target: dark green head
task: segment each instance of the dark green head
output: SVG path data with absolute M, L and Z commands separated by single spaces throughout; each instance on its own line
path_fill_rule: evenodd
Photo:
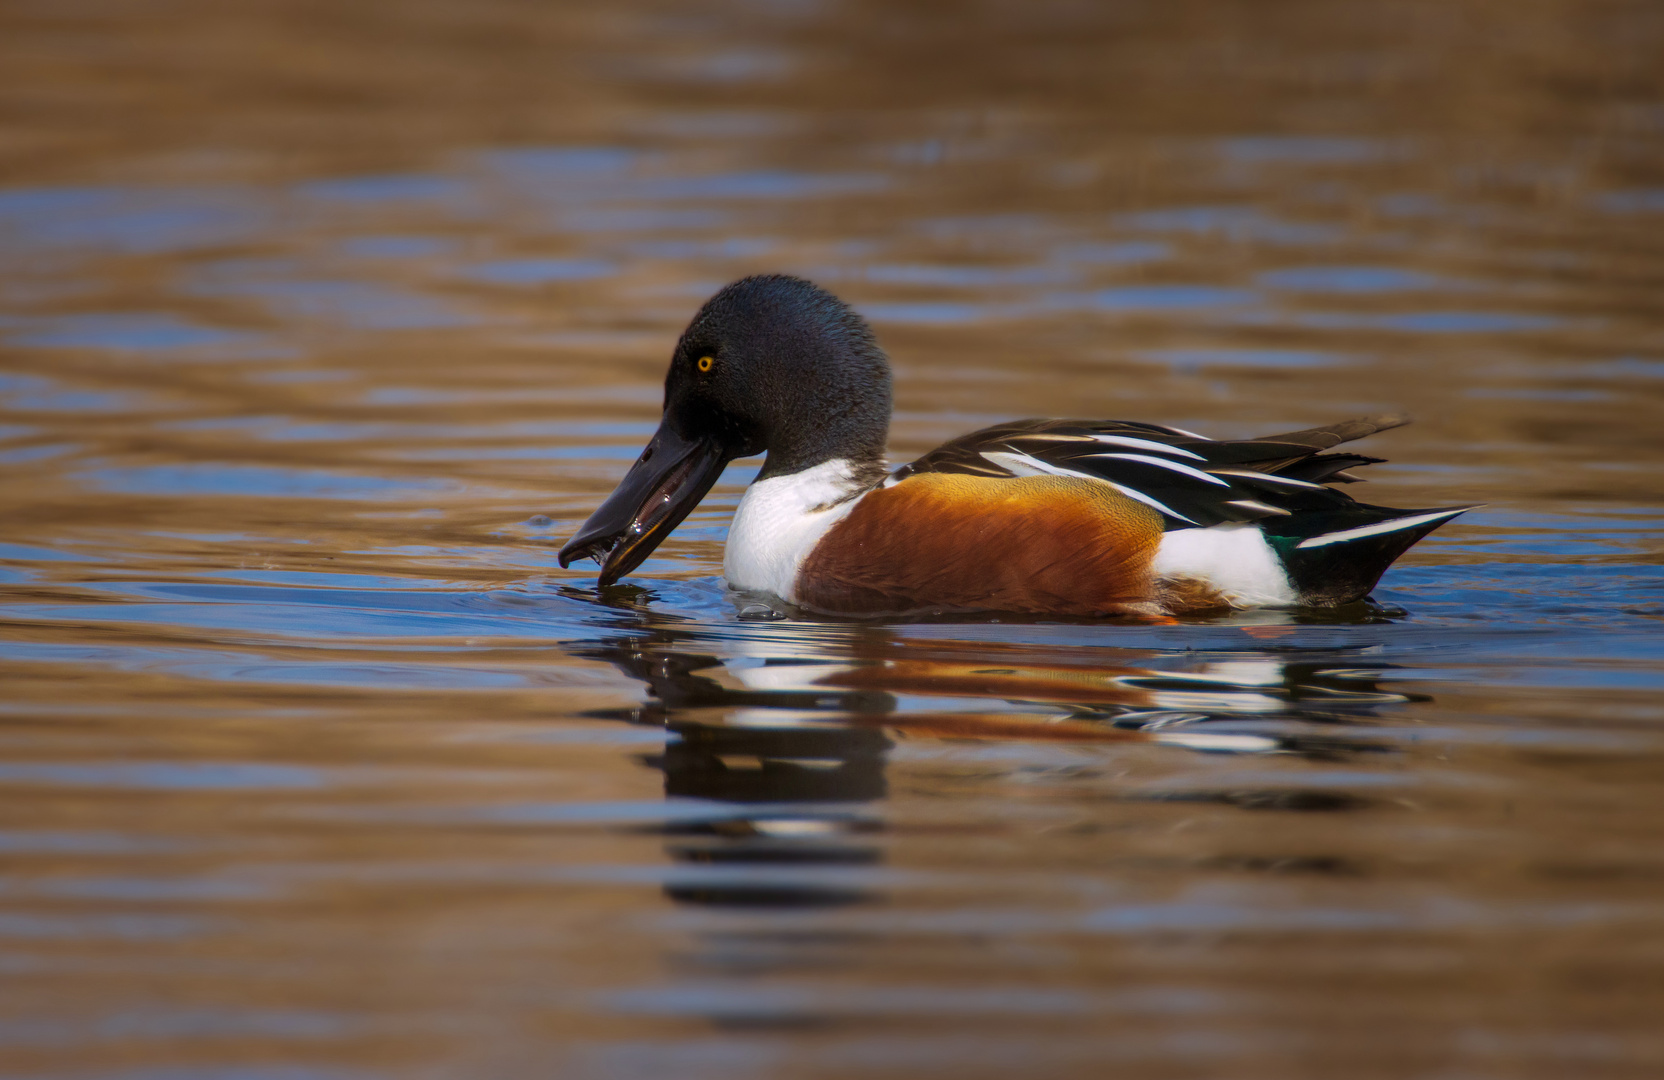
M 792 474 L 833 460 L 846 459 L 857 473 L 876 469 L 883 458 L 891 410 L 891 378 L 888 362 L 865 321 L 844 302 L 806 280 L 784 275 L 757 275 L 727 285 L 704 304 L 677 342 L 666 379 L 661 426 L 623 481 L 560 552 L 561 565 L 589 556 L 600 560 L 603 585 L 634 569 L 699 502 L 731 460 L 760 453 L 768 455 L 759 479 Z

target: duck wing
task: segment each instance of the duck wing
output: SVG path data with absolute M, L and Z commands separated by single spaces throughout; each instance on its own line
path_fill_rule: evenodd
M 1346 470 L 1384 460 L 1352 453 L 1327 453 L 1332 447 L 1407 423 L 1408 418 L 1391 413 L 1250 440 L 1212 440 L 1179 428 L 1138 422 L 1055 419 L 1031 419 L 998 424 L 949 441 L 892 473 L 889 483 L 931 472 L 1003 477 L 1044 474 L 1079 477 L 1104 482 L 1161 513 L 1169 530 L 1288 517 L 1297 513 L 1345 510 L 1359 506 L 1350 497 L 1324 485 L 1356 481 Z

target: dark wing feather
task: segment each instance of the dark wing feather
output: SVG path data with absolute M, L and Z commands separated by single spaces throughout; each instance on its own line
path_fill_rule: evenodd
M 1345 442 L 1354 441 L 1379 432 L 1406 425 L 1412 420 L 1405 414 L 1382 414 L 1374 416 L 1357 418 L 1329 425 L 1278 435 L 1263 437 L 1253 441 L 1291 443 L 1308 446 L 1315 450 L 1326 450 Z
M 1346 472 L 1349 468 L 1383 462 L 1385 459 L 1351 453 L 1314 455 L 1297 461 L 1280 471 L 1279 475 L 1288 476 L 1316 483 L 1346 483 L 1357 482 L 1363 479 Z
M 1104 481 L 1161 512 L 1170 529 L 1284 517 L 1306 511 L 1341 510 L 1356 504 L 1347 496 L 1323 484 L 1356 480 L 1343 470 L 1382 460 L 1350 453 L 1324 454 L 1332 446 L 1409 422 L 1402 416 L 1368 417 L 1255 440 L 1215 441 L 1175 428 L 1133 422 L 1070 420 L 1025 420 L 1000 424 L 954 439 L 893 473 L 893 479 L 931 472 L 997 477 L 1046 473 L 1077 476 Z

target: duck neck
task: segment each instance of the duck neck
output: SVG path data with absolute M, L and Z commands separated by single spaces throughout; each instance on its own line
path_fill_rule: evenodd
M 767 456 L 758 480 L 795 475 L 824 468 L 828 476 L 841 472 L 847 476 L 846 486 L 855 494 L 878 484 L 888 472 L 885 457 L 890 411 L 890 399 L 887 385 L 882 394 L 870 393 L 854 399 L 842 410 L 815 409 L 793 410 L 794 419 L 766 432 Z
M 779 479 L 812 486 L 819 492 L 818 502 L 826 506 L 835 505 L 877 486 L 890 472 L 881 450 L 875 450 L 868 446 L 850 446 L 840 452 L 822 453 L 813 456 L 787 453 L 771 449 L 757 478 L 758 482 Z

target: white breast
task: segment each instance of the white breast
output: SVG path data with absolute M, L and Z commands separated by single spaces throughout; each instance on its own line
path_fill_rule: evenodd
M 756 481 L 745 491 L 734 515 L 724 554 L 724 575 L 730 587 L 741 590 L 765 592 L 796 603 L 795 586 L 802 562 L 829 529 L 849 513 L 860 499 L 846 497 L 855 485 L 848 461 L 837 459 L 794 474 Z

